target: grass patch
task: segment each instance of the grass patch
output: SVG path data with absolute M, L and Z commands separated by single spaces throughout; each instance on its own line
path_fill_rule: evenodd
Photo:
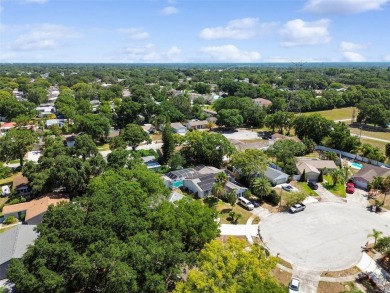
M 97 147 L 99 151 L 106 151 L 110 150 L 109 144 L 104 144 L 102 145 Z
M 320 293 L 332 293 L 349 292 L 354 289 L 356 289 L 356 285 L 352 282 L 344 282 L 340 283 L 332 282 L 326 282 L 320 281 L 319 284 L 317 292 Z
M 348 269 L 340 271 L 334 271 L 326 272 L 322 272 L 321 276 L 324 277 L 344 277 L 348 276 L 355 275 L 360 272 L 361 272 L 359 268 L 355 266 Z
M 329 175 L 325 175 L 324 178 L 327 182 L 324 182 L 323 185 L 327 190 L 340 197 L 345 198 L 346 198 L 346 189 L 344 183 L 338 183 L 335 185 L 333 185 L 333 183 L 332 179 Z
M 291 264 L 283 259 L 279 257 L 277 257 L 277 262 L 282 265 L 290 269 L 293 269 Z
M 318 195 L 314 190 L 310 188 L 306 182 L 294 182 L 290 184 L 292 185 L 298 189 L 302 192 L 308 195 L 309 196 L 318 196 Z
M 380 139 L 387 140 L 390 142 L 390 132 L 379 132 L 363 130 L 361 131 L 361 135 Z M 356 128 L 350 128 L 350 132 L 355 134 L 360 135 L 360 129 Z
M 361 143 L 366 143 L 372 145 L 372 146 L 377 147 L 384 153 L 385 153 L 385 147 L 386 143 L 384 142 L 374 140 L 363 138 L 360 139 Z
M 10 227 L 1 228 L 0 230 L 0 234 L 6 232 L 6 231 L 11 229 L 15 227 L 15 225 L 14 225 Z
M 210 207 L 214 207 L 218 213 L 218 217 L 220 218 L 220 223 L 223 224 L 246 224 L 246 223 L 250 216 L 252 216 L 252 213 L 241 206 L 237 204 L 233 207 L 214 197 L 208 197 L 202 200 L 204 204 L 209 206 Z M 236 213 L 240 214 L 242 216 L 238 219 L 237 223 L 232 220 L 229 214 L 232 210 Z
M 343 108 L 328 110 L 322 111 L 310 112 L 302 113 L 303 115 L 318 114 L 319 114 L 326 118 L 330 120 L 335 120 L 352 119 L 353 107 L 346 107 L 348 108 Z M 355 115 L 357 115 L 357 111 L 356 110 Z M 345 121 L 348 123 L 350 123 L 350 121 Z
M 150 137 L 152 141 L 162 141 L 162 135 L 161 133 L 157 133 L 155 134 L 151 134 Z

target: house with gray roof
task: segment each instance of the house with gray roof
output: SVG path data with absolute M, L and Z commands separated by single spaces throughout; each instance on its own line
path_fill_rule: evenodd
M 267 165 L 267 170 L 265 171 L 264 176 L 266 178 L 270 181 L 272 185 L 275 185 L 285 183 L 289 180 L 289 175 L 283 172 L 268 166 Z
M 206 129 L 209 122 L 206 120 L 191 120 L 187 122 L 187 126 L 186 124 L 188 130 L 192 129 L 195 130 L 202 129 Z
M 187 128 L 179 122 L 175 122 L 177 123 L 171 123 L 171 125 L 173 132 L 179 134 L 183 135 L 187 132 Z
M 385 177 L 390 176 L 390 169 L 388 168 L 376 166 L 368 164 L 363 164 L 363 167 L 356 173 L 352 176 L 354 183 L 358 188 L 367 189 L 369 184 L 373 181 L 375 177 Z
M 142 157 L 142 159 L 144 163 L 147 167 L 147 168 L 152 170 L 154 171 L 158 171 L 161 167 L 161 166 L 156 159 L 155 156 L 145 156 L 147 157 Z
M 35 230 L 36 225 L 17 225 L 17 226 L 0 234 L 0 280 L 6 278 L 7 271 L 9 266 L 12 259 L 17 258 L 21 258 L 27 250 L 28 245 L 32 245 L 38 236 L 37 232 Z

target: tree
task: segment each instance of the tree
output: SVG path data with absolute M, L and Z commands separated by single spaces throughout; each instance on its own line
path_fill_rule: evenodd
M 184 200 L 174 204 L 159 200 L 160 194 L 156 194 L 149 185 L 149 180 L 141 182 L 136 181 L 150 173 L 154 180 L 160 176 L 144 168 L 140 175 L 131 170 L 108 171 L 91 181 L 86 196 L 76 199 L 71 203 L 63 203 L 56 207 L 50 206 L 43 221 L 38 227 L 38 238 L 21 259 L 14 260 L 9 268 L 8 277 L 14 283 L 18 292 L 30 293 L 59 292 L 132 292 L 149 293 L 165 292 L 177 280 L 183 263 L 194 264 L 196 253 L 207 243 L 218 235 L 218 224 L 214 221 L 215 211 L 197 201 Z M 164 189 L 164 194 L 170 194 L 160 178 L 157 183 Z
M 75 151 L 78 156 L 82 156 L 84 162 L 87 158 L 95 156 L 98 154 L 98 150 L 96 144 L 88 134 L 83 134 L 78 136 L 77 135 L 75 142 Z
M 374 239 L 374 247 L 377 243 L 377 242 L 380 238 L 383 233 L 384 232 L 379 231 L 375 229 L 373 229 L 371 234 L 368 235 L 368 237 L 373 237 Z
M 220 184 L 224 186 L 225 186 L 225 185 L 228 181 L 229 178 L 228 177 L 225 172 L 220 172 L 215 175 L 215 180 L 216 184 Z
M 173 133 L 172 127 L 170 122 L 167 122 L 164 126 L 162 133 L 162 139 L 163 143 L 162 147 L 163 161 L 166 163 L 170 160 L 174 152 L 175 147 L 175 143 Z
M 168 162 L 168 166 L 169 165 L 171 170 L 178 170 L 179 168 L 183 168 L 186 162 L 183 156 L 178 152 L 176 153 L 174 153 L 174 154 L 170 159 Z
M 220 111 L 219 111 L 217 115 L 217 123 L 218 125 L 222 125 L 228 128 L 234 128 L 239 126 L 243 124 L 244 121 L 242 115 L 241 115 L 239 110 L 235 109 L 225 109 Z
M 120 135 L 123 139 L 124 142 L 131 146 L 133 151 L 135 151 L 138 146 L 143 142 L 146 141 L 147 143 L 151 143 L 151 140 L 149 134 L 143 130 L 144 129 L 140 126 L 135 124 L 128 124 L 121 134 Z
M 287 208 L 291 207 L 298 203 L 302 202 L 307 196 L 308 195 L 302 192 L 287 192 L 283 194 L 283 199 Z
M 136 121 L 141 109 L 141 104 L 133 101 L 128 98 L 123 100 L 117 108 L 116 111 L 117 115 L 117 119 L 116 120 L 119 126 L 124 127 L 128 124 L 136 122 Z
M 268 165 L 267 156 L 262 150 L 252 149 L 247 149 L 243 152 L 232 154 L 231 161 L 231 165 L 235 167 L 243 176 L 247 176 L 250 179 L 257 174 L 262 175 L 266 170 Z
M 210 165 L 219 168 L 223 161 L 223 156 L 231 156 L 235 152 L 235 148 L 231 144 L 227 138 L 222 135 L 218 133 L 192 131 L 194 132 L 187 132 L 184 137 L 185 141 L 185 145 L 183 146 L 182 153 L 187 160 L 187 161 L 191 161 L 197 164 L 201 164 Z
M 332 179 L 333 185 L 334 186 L 341 180 L 343 179 L 343 171 L 340 169 L 336 169 L 332 170 L 329 174 L 330 175 Z
M 301 115 L 295 118 L 294 125 L 296 135 L 301 139 L 305 137 L 312 139 L 316 144 L 320 143 L 323 138 L 329 135 L 332 130 L 332 126 L 334 125 L 334 122 L 325 118 L 319 114 L 313 114 L 309 115 Z
M 28 91 L 27 98 L 29 101 L 37 105 L 48 101 L 48 93 L 46 89 L 39 87 L 34 87 Z
M 390 255 L 390 237 L 380 237 L 376 243 L 375 245 L 375 249 L 381 253 L 387 256 L 388 258 Z
M 275 257 L 268 257 L 264 249 L 258 245 L 252 245 L 248 248 L 245 241 L 231 237 L 226 244 L 215 240 L 206 245 L 199 255 L 197 262 L 197 267 L 191 270 L 185 282 L 183 281 L 176 286 L 175 293 L 219 292 L 241 292 L 245 293 L 254 292 L 261 292 L 278 293 L 285 292 L 286 288 L 278 284 L 271 274 L 271 269 L 275 267 L 277 261 Z
M 387 158 L 390 158 L 390 143 L 387 143 L 385 146 L 385 154 Z
M 75 120 L 77 127 L 77 131 L 86 133 L 91 136 L 93 140 L 100 140 L 104 139 L 108 136 L 110 128 L 110 123 L 108 119 L 102 115 L 89 113 L 89 114 L 82 115 L 76 116 Z
M 220 183 L 215 182 L 212 187 L 211 192 L 215 197 L 220 198 L 226 193 L 225 185 Z
M 23 167 L 24 157 L 27 152 L 32 149 L 32 144 L 37 142 L 38 138 L 37 134 L 29 129 L 19 128 L 15 128 L 8 131 L 5 137 L 0 139 L 0 159 L 6 162 L 15 159 L 19 159 L 20 165 Z
M 307 180 L 306 176 L 306 172 L 305 169 L 304 169 L 301 175 L 300 182 L 306 182 Z
M 59 113 L 60 113 L 65 116 L 64 117 L 68 119 L 68 123 L 70 119 L 74 119 L 76 115 L 77 103 L 77 102 L 71 90 L 69 89 L 62 89 L 56 101 L 55 102 L 55 106 Z
M 216 125 L 213 121 L 209 121 L 206 125 L 206 128 L 209 129 L 210 132 L 214 127 L 215 129 Z
M 317 181 L 321 183 L 323 182 L 323 169 L 321 169 L 319 176 Z
M 271 190 L 271 185 L 269 181 L 264 177 L 257 177 L 259 178 L 254 178 L 251 183 L 251 189 L 252 193 L 260 199 L 262 199 L 270 193 L 272 189 Z

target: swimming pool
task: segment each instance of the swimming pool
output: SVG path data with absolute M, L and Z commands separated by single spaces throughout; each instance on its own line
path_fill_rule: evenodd
M 357 169 L 362 169 L 363 165 L 358 163 L 353 162 L 352 164 L 351 162 L 351 167 Z

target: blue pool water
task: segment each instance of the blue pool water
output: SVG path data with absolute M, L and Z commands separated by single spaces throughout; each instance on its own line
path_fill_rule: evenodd
M 364 166 L 361 164 L 357 163 L 353 162 L 355 163 L 351 163 L 351 167 L 356 169 L 360 169 Z

